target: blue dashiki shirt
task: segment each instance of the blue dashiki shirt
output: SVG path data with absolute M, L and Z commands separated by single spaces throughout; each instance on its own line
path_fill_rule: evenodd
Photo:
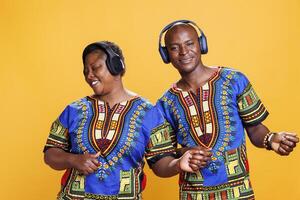
M 249 179 L 249 170 L 246 152 L 244 128 L 246 126 L 259 124 L 267 117 L 268 113 L 253 89 L 246 76 L 239 72 L 229 68 L 219 67 L 217 72 L 201 87 L 197 89 L 196 93 L 181 90 L 175 86 L 169 89 L 157 102 L 156 107 L 162 111 L 164 116 L 171 125 L 174 130 L 174 142 L 179 144 L 183 147 L 191 147 L 199 145 L 208 148 L 212 148 L 212 161 L 203 169 L 196 173 L 181 173 L 179 182 L 181 199 L 254 199 L 254 194 Z
M 89 153 L 94 154 L 100 151 L 102 156 L 97 157 L 100 165 L 95 173 L 85 176 L 81 174 L 75 169 L 67 169 L 61 180 L 62 187 L 58 195 L 57 199 L 140 199 L 142 190 L 144 189 L 146 180 L 143 171 L 144 164 L 143 160 L 145 152 L 147 153 L 147 160 L 150 164 L 155 162 L 166 155 L 170 155 L 174 153 L 174 148 L 171 144 L 171 140 L 168 134 L 170 127 L 159 111 L 148 102 L 140 97 L 135 97 L 127 101 L 121 102 L 110 108 L 108 103 L 89 96 L 76 101 L 67 106 L 58 118 L 52 125 L 48 139 L 44 149 L 44 152 L 53 147 L 62 149 L 67 152 L 78 154 Z

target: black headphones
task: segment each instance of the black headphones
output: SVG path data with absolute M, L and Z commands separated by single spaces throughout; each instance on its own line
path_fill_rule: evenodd
M 191 24 L 198 29 L 201 35 L 198 38 L 199 43 L 200 47 L 201 54 L 206 54 L 208 51 L 207 41 L 206 37 L 203 32 L 197 25 L 197 24 L 192 21 L 188 20 L 177 20 L 167 25 L 161 32 L 159 36 L 159 52 L 163 61 L 167 64 L 171 62 L 170 61 L 167 49 L 166 47 L 161 45 L 161 39 L 163 34 L 171 28 L 178 23 L 189 24 Z
M 86 56 L 93 51 L 99 49 L 103 50 L 106 54 L 107 55 L 106 64 L 108 69 L 110 73 L 114 76 L 121 74 L 124 71 L 125 67 L 123 62 L 121 58 L 118 54 L 113 51 L 113 49 L 104 42 L 94 42 L 96 43 L 92 43 L 85 47 L 85 48 L 82 55 L 83 63 L 84 65 Z

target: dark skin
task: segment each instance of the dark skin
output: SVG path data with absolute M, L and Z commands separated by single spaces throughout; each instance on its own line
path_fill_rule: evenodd
M 208 80 L 217 70 L 217 68 L 209 67 L 206 66 L 202 63 L 200 47 L 198 41 L 198 35 L 195 29 L 191 26 L 187 24 L 178 24 L 169 29 L 165 35 L 165 42 L 172 65 L 177 69 L 181 76 L 181 79 L 176 84 L 177 87 L 185 91 L 196 92 L 197 89 L 205 84 Z M 272 150 L 278 154 L 283 156 L 288 155 L 292 152 L 299 140 L 296 134 L 287 132 L 280 132 L 273 135 L 270 142 Z M 195 172 L 201 168 L 205 167 L 207 163 L 210 159 L 212 154 L 211 154 L 210 150 L 200 146 L 190 148 L 183 148 L 178 151 L 185 154 L 190 154 L 189 158 L 190 170 Z M 252 143 L 253 144 L 258 147 L 263 148 L 264 137 L 270 132 L 268 128 L 260 122 L 258 125 L 244 127 Z M 165 163 L 165 160 L 170 158 L 163 158 L 156 163 L 152 168 L 157 175 L 164 177 L 174 175 L 176 171 L 169 170 L 169 173 L 163 171 L 159 172 L 161 168 Z
M 86 82 L 90 85 L 94 92 L 94 97 L 98 98 L 103 101 L 108 102 L 111 107 L 112 107 L 117 103 L 128 100 L 136 95 L 124 88 L 122 82 L 121 75 L 113 76 L 109 73 L 105 62 L 107 57 L 105 53 L 101 50 L 96 50 L 87 55 L 84 66 L 84 74 Z M 44 159 L 47 164 L 54 169 L 59 170 L 64 170 L 70 168 L 74 168 L 78 170 L 81 174 L 87 175 L 95 172 L 98 168 L 99 163 L 97 159 L 100 155 L 100 152 L 93 154 L 86 153 L 82 154 L 75 154 L 66 152 L 61 149 L 57 148 L 51 148 L 46 151 L 44 155 Z
M 206 163 L 211 160 L 211 155 L 212 155 L 209 149 L 206 149 L 202 147 L 198 146 L 199 147 L 189 148 L 184 148 L 180 151 L 184 154 L 178 159 L 176 159 L 170 156 L 167 156 L 162 158 L 150 167 L 156 175 L 160 177 L 171 177 L 181 172 L 181 171 L 190 172 L 192 173 L 195 172 L 201 168 L 205 167 Z
M 89 84 L 94 91 L 94 96 L 101 100 L 109 103 L 110 107 L 112 107 L 117 103 L 127 100 L 135 96 L 134 94 L 124 89 L 120 75 L 116 76 L 112 76 L 109 72 L 106 65 L 106 60 L 107 56 L 102 50 L 97 50 L 87 55 L 84 67 L 84 74 L 86 82 Z M 100 152 L 93 154 L 86 153 L 84 154 L 74 154 L 66 152 L 61 149 L 57 148 L 50 148 L 45 152 L 44 159 L 47 164 L 54 169 L 59 170 L 64 170 L 70 168 L 74 168 L 78 170 L 81 174 L 87 175 L 95 172 L 98 168 L 99 163 L 97 159 L 100 155 Z M 175 159 L 172 157 L 167 157 L 164 161 L 164 165 L 158 170 L 158 174 L 165 174 L 166 176 L 170 176 L 178 173 L 178 172 L 183 170 L 193 172 L 193 169 L 189 165 L 189 158 L 193 156 L 200 157 L 195 154 L 199 153 L 195 151 L 188 152 L 179 159 Z
M 272 138 L 271 143 L 272 150 L 276 152 L 278 154 L 284 156 L 286 156 L 290 154 L 296 146 L 299 141 L 299 139 L 295 133 L 284 132 L 280 132 L 275 134 Z M 250 126 L 245 128 L 251 142 L 253 144 L 257 147 L 261 148 L 265 147 L 263 145 L 263 141 L 266 134 L 270 132 L 268 128 L 264 125 L 260 123 L 260 124 L 254 126 Z
M 81 174 L 86 175 L 93 173 L 97 170 L 99 164 L 97 158 L 99 156 L 100 152 L 96 154 L 76 154 L 68 153 L 61 149 L 57 148 L 49 148 L 45 153 L 44 157 L 45 163 L 46 163 L 51 167 L 56 170 L 64 170 L 70 168 L 74 168 L 78 170 Z

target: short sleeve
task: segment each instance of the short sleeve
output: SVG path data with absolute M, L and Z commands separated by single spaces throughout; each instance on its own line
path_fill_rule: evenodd
M 253 88 L 251 84 L 246 77 L 246 76 L 240 73 L 238 81 L 239 87 L 240 92 L 237 97 L 238 109 L 239 114 L 245 126 L 257 125 L 267 118 L 268 114 L 269 114 L 265 107 L 256 93 Z
M 171 112 L 173 111 L 172 109 L 174 102 L 172 99 L 166 97 L 168 96 L 165 95 L 159 99 L 156 103 L 155 107 L 161 112 L 163 116 L 172 127 L 175 131 L 178 127 L 177 126 L 177 120 L 175 118 L 173 113 Z
M 52 148 L 59 148 L 64 150 L 65 151 L 70 151 L 69 131 L 68 128 L 69 115 L 70 107 L 66 107 L 66 108 L 57 119 L 53 122 L 51 126 L 49 135 L 47 139 L 46 144 L 43 151 L 44 153 L 47 149 Z
M 175 157 L 176 156 L 175 152 L 174 141 L 172 138 L 173 131 L 170 125 L 164 118 L 159 110 L 155 107 L 153 107 L 147 114 L 147 120 L 145 120 L 146 126 L 144 126 L 143 131 L 150 135 L 149 141 L 146 149 L 146 153 L 145 156 L 148 163 L 150 167 L 162 158 L 167 156 L 171 156 Z

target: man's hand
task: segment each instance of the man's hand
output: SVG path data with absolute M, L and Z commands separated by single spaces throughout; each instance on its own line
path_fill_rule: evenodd
M 295 144 L 299 142 L 299 139 L 295 133 L 283 132 L 278 132 L 280 133 L 275 133 L 271 140 L 271 146 L 272 148 L 277 154 L 285 156 L 289 155 L 297 145 Z
M 211 150 L 200 146 L 197 146 L 190 149 L 183 154 L 179 160 L 179 166 L 180 170 L 187 172 L 191 172 L 192 173 L 197 172 L 200 168 L 204 168 L 206 166 L 207 162 L 211 160 L 211 156 L 212 156 Z

